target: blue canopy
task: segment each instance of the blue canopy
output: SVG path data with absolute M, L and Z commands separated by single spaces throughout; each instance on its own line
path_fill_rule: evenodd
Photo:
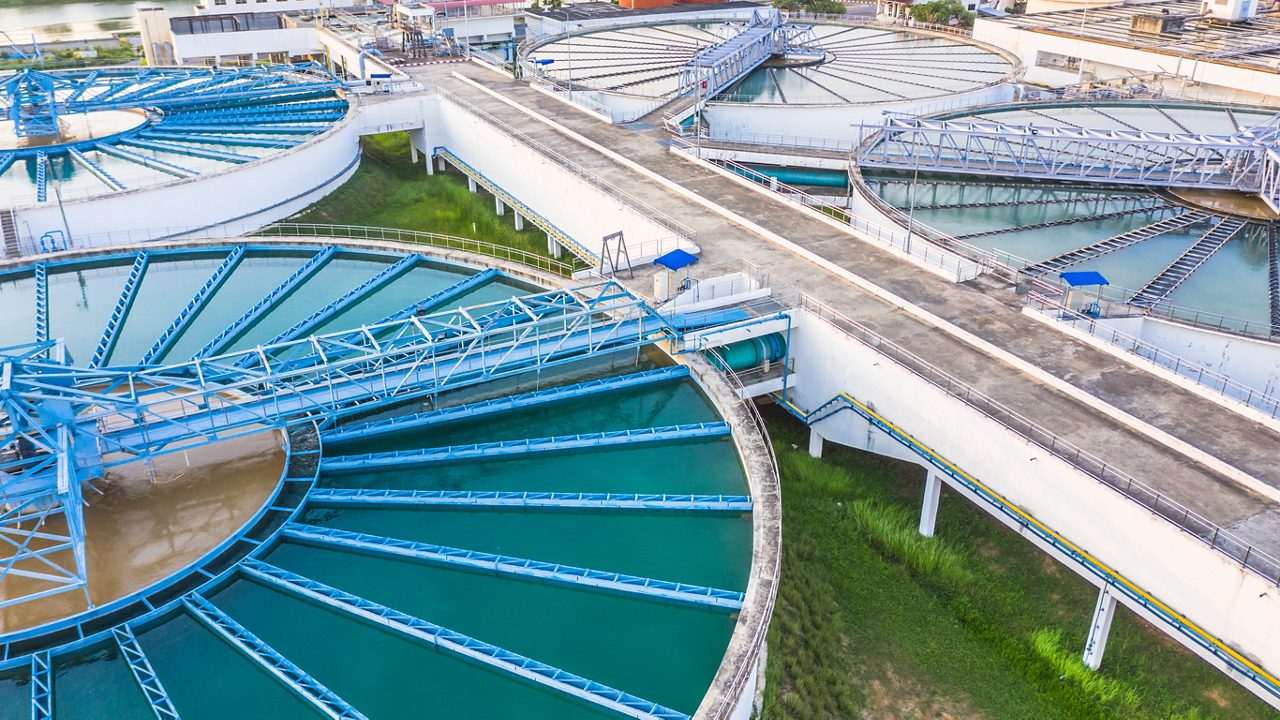
M 657 258 L 652 262 L 663 266 L 672 271 L 682 268 L 697 262 L 698 257 L 682 249 L 676 249 Z
M 1060 273 L 1060 277 L 1071 287 L 1102 285 L 1109 285 L 1109 281 L 1100 273 L 1095 271 L 1075 271 Z

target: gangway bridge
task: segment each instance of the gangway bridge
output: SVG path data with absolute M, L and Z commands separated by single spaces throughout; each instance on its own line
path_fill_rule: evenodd
M 1229 190 L 1258 194 L 1272 209 L 1280 212 L 1280 120 L 1273 118 L 1260 125 L 1224 135 L 1199 134 L 1187 132 L 1155 132 L 1132 129 L 1095 129 L 1006 123 L 984 120 L 953 120 L 889 115 L 881 124 L 860 124 L 855 161 L 862 167 L 1094 183 Z
M 79 588 L 87 593 L 83 490 L 110 468 L 245 435 L 302 423 L 325 423 L 340 417 L 471 385 L 676 338 L 679 333 L 640 298 L 612 280 L 577 287 L 538 293 L 458 310 L 425 315 L 411 314 L 378 324 L 159 367 L 76 367 L 58 338 L 0 350 L 0 537 L 7 541 L 0 553 L 0 583 L 8 576 L 33 580 L 36 591 L 0 598 L 0 608 Z
M 773 57 L 818 60 L 826 54 L 818 45 L 812 26 L 786 23 L 778 10 L 755 10 L 751 20 L 743 25 L 727 24 L 734 32 L 722 41 L 700 50 L 680 69 L 678 88 L 672 110 L 667 113 L 666 122 L 678 124 L 698 112 L 705 103 Z

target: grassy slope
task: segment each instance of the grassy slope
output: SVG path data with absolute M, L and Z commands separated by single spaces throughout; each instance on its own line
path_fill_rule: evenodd
M 782 470 L 784 547 L 783 583 L 771 630 L 763 718 L 956 718 L 1031 719 L 1073 718 L 1246 719 L 1276 717 L 1266 705 L 1122 608 L 1115 621 L 1100 674 L 1087 673 L 1079 661 L 1096 596 L 1095 589 L 956 495 L 944 494 L 938 520 L 938 539 L 924 539 L 914 531 L 923 486 L 920 469 L 829 445 L 823 461 L 813 461 L 804 451 L 805 429 L 779 412 L 769 416 Z
M 363 141 L 364 155 L 360 167 L 350 180 L 316 203 L 285 221 L 374 226 L 416 230 L 472 238 L 546 255 L 546 235 L 529 224 L 524 231 L 515 232 L 512 212 L 500 217 L 494 213 L 493 197 L 483 193 L 469 193 L 465 176 L 452 172 L 428 176 L 420 163 L 417 167 L 411 163 L 408 139 L 404 132 L 365 137 Z

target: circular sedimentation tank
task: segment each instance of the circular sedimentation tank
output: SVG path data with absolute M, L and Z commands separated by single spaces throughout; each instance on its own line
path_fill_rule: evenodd
M 1112 284 L 1103 294 L 1120 301 L 1131 299 L 1209 232 L 1225 222 L 1224 230 L 1242 224 L 1237 232 L 1160 301 L 1158 308 L 1180 317 L 1224 323 L 1227 327 L 1267 327 L 1270 317 L 1268 232 L 1275 217 L 1258 198 L 1237 193 L 1054 182 L 921 172 L 918 177 L 863 168 L 856 174 L 857 190 L 904 222 L 906 218 L 998 257 L 1015 266 L 1045 267 L 1043 278 L 1055 281 L 1059 271 L 1100 271 Z M 1141 101 L 1035 103 L 940 115 L 939 119 L 996 121 L 1013 125 L 1228 135 L 1266 120 L 1272 114 L 1244 107 Z M 1078 261 L 1054 260 L 1165 220 L 1180 224 L 1181 218 L 1195 221 L 1101 253 L 1082 253 Z
M 600 706 L 438 646 L 335 605 L 318 602 L 252 575 L 245 568 L 270 566 L 390 609 L 449 636 L 535 661 L 525 666 L 529 677 L 550 675 L 549 666 L 689 716 L 753 654 L 740 649 L 761 613 L 752 609 L 754 520 L 740 432 L 723 423 L 723 403 L 700 376 L 656 349 L 631 349 L 384 406 L 331 423 L 258 432 L 111 470 L 88 491 L 88 608 L 79 591 L 0 608 L 0 719 L 31 717 L 35 658 L 48 654 L 57 717 L 111 718 L 151 716 L 120 639 L 128 628 L 177 711 L 185 718 L 312 717 L 316 710 L 193 609 L 207 602 L 245 631 L 367 717 L 613 717 Z M 153 247 L 114 346 L 100 366 L 121 372 L 186 361 L 325 248 L 287 243 Z M 503 273 L 480 282 L 480 268 L 420 257 L 407 261 L 403 250 L 346 246 L 225 347 L 225 353 L 262 346 L 389 268 L 406 261 L 408 270 L 311 326 L 321 336 L 369 326 L 475 279 L 421 316 L 423 323 L 485 317 L 486 307 L 541 291 L 530 280 Z M 135 250 L 45 256 L 48 336 L 63 338 L 76 366 L 99 352 L 102 332 L 139 262 Z M 36 265 L 0 266 L 0 347 L 33 342 L 37 310 Z M 721 427 L 723 431 L 700 436 L 503 455 L 487 448 L 538 443 L 541 438 L 584 438 L 675 426 Z M 157 356 L 154 347 L 190 297 L 238 251 L 243 253 L 178 338 Z M 410 467 L 379 465 L 368 458 L 434 451 L 436 460 Z M 403 503 L 342 501 L 378 493 L 417 498 Z M 711 497 L 737 499 L 722 507 L 693 502 Z
M 327 131 L 346 116 L 348 104 L 334 78 L 308 66 L 266 66 L 242 69 L 176 68 L 126 68 L 47 72 L 27 70 L 0 77 L 0 105 L 22 107 L 21 117 L 0 119 L 0 196 L 8 199 L 7 205 L 20 206 L 101 196 L 218 173 L 290 150 Z
M 840 105 L 912 102 L 973 91 L 1001 82 L 1016 68 L 1014 63 L 995 51 L 955 37 L 907 30 L 818 23 L 813 28 L 816 46 L 824 52 L 821 60 L 796 62 L 780 57 L 767 62 L 716 96 L 716 103 L 808 105 Z M 680 71 L 697 53 L 732 36 L 740 26 L 710 21 L 612 28 L 558 38 L 532 48 L 528 57 L 534 61 L 553 61 L 540 67 L 549 78 L 574 87 L 614 94 L 656 98 L 672 97 L 677 91 Z

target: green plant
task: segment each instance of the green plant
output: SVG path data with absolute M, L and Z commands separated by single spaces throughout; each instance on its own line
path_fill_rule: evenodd
M 909 12 L 911 16 L 916 22 L 943 25 L 949 24 L 953 18 L 962 26 L 971 27 L 976 14 L 966 10 L 963 4 L 957 0 L 930 0 L 925 3 L 912 5 Z
M 1079 656 L 1063 647 L 1063 630 L 1042 628 L 1035 631 L 1032 635 L 1032 644 L 1038 654 L 1052 666 L 1062 679 L 1075 683 L 1091 695 L 1105 703 L 1119 706 L 1131 711 L 1140 704 L 1140 696 L 1134 689 L 1117 680 L 1107 678 L 1085 667 Z

